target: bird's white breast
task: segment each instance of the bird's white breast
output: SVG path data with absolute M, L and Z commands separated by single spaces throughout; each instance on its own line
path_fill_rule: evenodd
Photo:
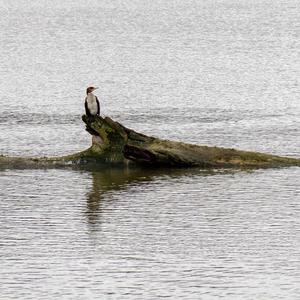
M 95 95 L 94 95 L 90 93 L 91 94 L 88 94 L 86 98 L 87 104 L 89 110 L 92 115 L 96 115 L 98 110 L 98 106 Z

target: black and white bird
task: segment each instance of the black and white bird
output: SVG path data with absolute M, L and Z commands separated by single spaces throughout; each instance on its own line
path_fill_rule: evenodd
M 92 116 L 99 115 L 100 113 L 100 104 L 97 97 L 92 92 L 98 88 L 92 87 L 88 87 L 86 91 L 87 95 L 85 99 L 85 107 L 86 115 L 88 116 Z

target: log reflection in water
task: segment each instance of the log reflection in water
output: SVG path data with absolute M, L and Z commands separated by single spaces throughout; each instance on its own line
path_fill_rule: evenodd
M 109 199 L 108 194 L 111 192 L 125 190 L 134 184 L 147 184 L 147 182 L 152 182 L 156 180 L 161 180 L 185 176 L 210 176 L 218 174 L 231 173 L 239 172 L 236 170 L 201 170 L 193 168 L 187 169 L 168 169 L 160 168 L 156 169 L 122 168 L 107 168 L 102 170 L 90 170 L 92 178 L 92 190 L 86 195 L 87 201 L 87 208 L 86 215 L 90 224 L 95 224 L 99 221 L 99 217 L 101 213 L 101 202 Z

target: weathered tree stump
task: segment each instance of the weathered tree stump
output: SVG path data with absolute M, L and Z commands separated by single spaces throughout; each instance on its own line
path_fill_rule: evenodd
M 293 166 L 300 166 L 300 159 L 284 157 L 255 152 L 244 151 L 215 147 L 201 146 L 179 142 L 164 140 L 139 133 L 124 126 L 108 117 L 104 118 L 98 116 L 90 117 L 83 115 L 82 118 L 86 125 L 86 129 L 92 136 L 92 143 L 91 147 L 84 151 L 70 155 L 61 157 L 45 158 L 25 158 L 0 156 L 0 166 L 13 167 L 50 167 L 79 166 L 91 166 L 112 165 L 129 166 L 140 165 L 144 166 L 183 167 L 218 168 L 259 168 Z

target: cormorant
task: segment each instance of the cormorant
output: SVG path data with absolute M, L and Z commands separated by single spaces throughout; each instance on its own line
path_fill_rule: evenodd
M 92 87 L 88 87 L 86 91 L 87 95 L 85 99 L 85 107 L 86 115 L 88 116 L 92 116 L 99 115 L 100 113 L 100 104 L 97 97 L 92 92 L 98 88 Z

